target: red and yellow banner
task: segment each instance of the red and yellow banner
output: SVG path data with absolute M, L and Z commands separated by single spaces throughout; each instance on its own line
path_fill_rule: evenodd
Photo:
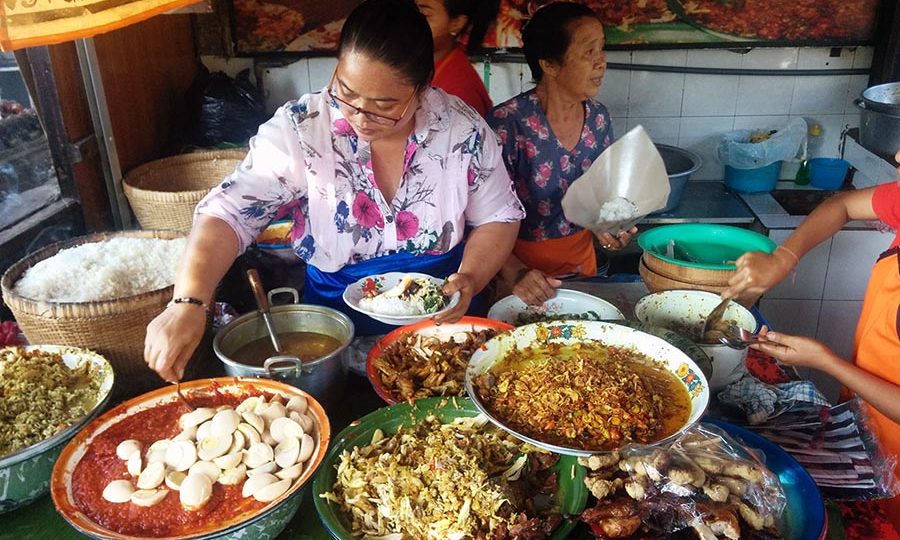
M 48 45 L 91 36 L 124 27 L 176 8 L 195 3 L 200 0 L 0 0 L 0 50 L 7 51 L 28 47 Z

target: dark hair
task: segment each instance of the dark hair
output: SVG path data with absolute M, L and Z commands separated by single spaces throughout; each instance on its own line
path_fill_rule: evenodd
M 463 15 L 467 17 L 470 30 L 467 48 L 467 53 L 472 54 L 480 50 L 483 41 L 488 29 L 498 15 L 500 0 L 442 0 L 450 19 Z
M 533 79 L 537 82 L 541 81 L 543 72 L 540 66 L 540 60 L 552 60 L 558 63 L 562 63 L 571 41 L 570 25 L 575 21 L 587 17 L 597 18 L 596 14 L 585 5 L 571 2 L 554 2 L 538 9 L 524 27 L 522 33 L 524 54 L 531 71 Z
M 431 30 L 426 18 L 421 14 L 412 0 L 365 0 L 350 13 L 342 28 L 338 55 L 342 56 L 345 52 L 353 51 L 361 53 L 373 60 L 381 62 L 401 72 L 408 78 L 410 83 L 420 88 L 429 85 L 434 73 L 434 48 Z

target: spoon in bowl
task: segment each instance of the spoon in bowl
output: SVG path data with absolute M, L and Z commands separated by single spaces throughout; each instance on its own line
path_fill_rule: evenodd
M 704 321 L 700 336 L 703 343 L 713 342 L 714 343 L 719 340 L 720 335 L 725 334 L 728 329 L 728 325 L 723 325 L 722 319 L 731 300 L 729 299 L 724 299 L 711 311 Z
M 734 325 L 730 325 L 727 332 L 723 332 L 719 339 L 721 343 L 731 348 L 740 350 L 746 348 L 750 345 L 756 343 L 765 343 L 766 339 L 761 339 L 759 335 L 751 332 L 741 327 Z

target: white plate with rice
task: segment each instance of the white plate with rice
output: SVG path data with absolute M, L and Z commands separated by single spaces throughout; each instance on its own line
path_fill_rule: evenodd
M 460 294 L 458 292 L 448 298 L 440 292 L 445 280 L 424 274 L 417 273 L 392 272 L 365 277 L 348 286 L 343 293 L 343 298 L 346 304 L 355 310 L 386 324 L 402 326 L 428 319 L 451 309 L 459 303 Z

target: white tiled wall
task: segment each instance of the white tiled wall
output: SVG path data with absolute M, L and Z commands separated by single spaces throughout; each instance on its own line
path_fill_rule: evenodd
M 722 179 L 724 170 L 715 157 L 715 148 L 722 135 L 734 129 L 776 129 L 797 115 L 822 126 L 823 134 L 814 155 L 837 156 L 841 130 L 859 125 L 859 115 L 853 101 L 867 85 L 867 75 L 800 76 L 708 75 L 610 69 L 606 76 L 598 98 L 610 109 L 615 133 L 622 134 L 635 125 L 642 124 L 655 141 L 692 149 L 704 158 L 704 167 L 692 176 L 696 179 Z M 872 47 L 839 48 L 840 56 L 831 57 L 831 48 L 760 48 L 748 50 L 688 49 L 661 51 L 610 51 L 608 58 L 610 63 L 739 69 L 867 69 L 872 63 Z M 321 89 L 327 82 L 337 62 L 333 57 L 303 59 L 284 67 L 261 67 L 261 77 L 269 111 L 302 93 Z M 524 63 L 490 63 L 488 69 L 489 93 L 496 104 L 533 86 L 529 67 Z M 204 63 L 211 68 L 235 72 L 253 63 L 252 59 L 223 59 L 203 56 Z M 793 178 L 797 167 L 787 164 L 782 170 L 782 178 Z M 485 74 L 485 64 L 474 65 L 479 74 Z

